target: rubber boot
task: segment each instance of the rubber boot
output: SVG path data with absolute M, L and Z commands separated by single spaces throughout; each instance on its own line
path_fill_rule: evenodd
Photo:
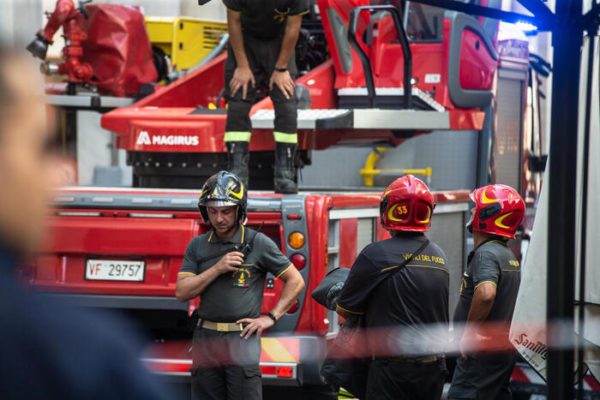
M 228 165 L 227 170 L 237 175 L 240 179 L 246 188 L 249 188 L 248 184 L 249 178 L 249 169 L 248 165 L 249 161 L 249 142 L 227 142 L 227 157 Z
M 297 146 L 296 144 L 276 143 L 274 178 L 274 188 L 276 193 L 290 194 L 294 194 L 298 192 L 296 181 L 296 169 L 294 163 L 294 159 Z

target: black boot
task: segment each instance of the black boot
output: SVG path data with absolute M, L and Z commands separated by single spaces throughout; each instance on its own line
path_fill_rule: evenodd
M 227 142 L 227 157 L 228 165 L 227 170 L 237 175 L 246 187 L 248 189 L 249 173 L 249 169 L 248 165 L 249 159 L 249 142 Z
M 298 192 L 296 181 L 296 169 L 294 163 L 294 159 L 297 146 L 296 144 L 276 143 L 274 178 L 274 188 L 276 193 L 290 194 L 294 194 Z

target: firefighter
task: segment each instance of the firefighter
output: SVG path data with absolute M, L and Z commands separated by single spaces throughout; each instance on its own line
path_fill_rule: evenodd
M 245 227 L 247 200 L 246 188 L 237 176 L 227 171 L 221 171 L 208 179 L 202 189 L 198 204 L 203 220 L 212 227 L 207 233 L 192 239 L 187 247 L 176 285 L 176 297 L 182 302 L 201 296 L 198 312 L 199 320 L 193 336 L 192 399 L 262 399 L 262 390 L 259 363 L 261 334 L 275 324 L 295 302 L 304 287 L 303 277 L 281 252 L 275 243 L 264 234 Z M 279 301 L 269 313 L 260 315 L 265 277 L 268 272 L 285 282 Z
M 458 360 L 449 393 L 450 399 L 508 399 L 512 397 L 509 386 L 509 382 L 515 362 L 515 354 L 509 342 L 508 336 L 520 282 L 520 265 L 507 245 L 508 240 L 515 237 L 515 232 L 522 222 L 525 210 L 524 202 L 516 190 L 510 187 L 498 184 L 476 189 L 471 195 L 471 199 L 475 204 L 467 227 L 473 234 L 475 249 L 469 256 L 468 266 L 462 280 L 460 298 L 454 314 L 455 324 L 466 324 L 460 341 L 461 355 Z M 492 353 L 488 352 L 471 353 L 466 349 L 475 347 L 485 349 L 486 345 L 505 347 L 506 351 Z M 486 327 L 485 323 L 495 324 Z
M 249 113 L 252 105 L 267 93 L 273 102 L 275 111 L 274 138 L 276 143 L 275 156 L 274 187 L 276 192 L 285 193 L 297 193 L 294 159 L 297 148 L 297 108 L 294 83 L 295 63 L 293 56 L 301 25 L 302 15 L 308 12 L 308 0 L 224 0 L 227 10 L 227 17 L 230 42 L 225 70 L 225 87 L 228 104 L 225 140 L 228 156 L 228 170 L 238 175 L 247 188 L 249 173 L 248 167 L 249 149 L 252 128 Z
M 0 355 L 0 383 L 2 399 L 30 399 L 67 400 L 100 398 L 105 399 L 140 399 L 155 400 L 171 398 L 140 362 L 142 344 L 131 337 L 132 327 L 109 316 L 93 315 L 91 311 L 64 303 L 59 296 L 48 296 L 25 289 L 21 266 L 29 265 L 37 252 L 48 245 L 44 233 L 45 219 L 50 213 L 48 206 L 52 187 L 60 183 L 59 170 L 51 144 L 58 142 L 47 126 L 47 111 L 44 102 L 44 82 L 39 77 L 38 68 L 26 55 L 0 45 L 0 169 L 0 184 L 2 191 L 0 198 Z
M 424 183 L 410 174 L 396 180 L 386 188 L 381 198 L 380 209 L 381 223 L 393 235 L 390 239 L 374 242 L 363 249 L 355 261 L 338 300 L 337 311 L 343 317 L 363 316 L 368 338 L 369 349 L 373 355 L 368 374 L 366 399 L 439 399 L 442 393 L 446 369 L 443 353 L 447 338 L 432 333 L 431 325 L 441 326 L 443 331 L 447 331 L 449 319 L 448 310 L 449 278 L 446 256 L 442 249 L 425 236 L 430 227 L 435 198 Z

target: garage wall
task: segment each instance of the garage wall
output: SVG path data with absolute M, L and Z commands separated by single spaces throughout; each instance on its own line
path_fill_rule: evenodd
M 34 34 L 39 30 L 43 21 L 42 4 L 42 0 L 1 0 L 2 10 L 0 14 L 0 38 L 12 44 L 27 43 L 32 39 Z
M 478 133 L 471 131 L 439 131 L 421 135 L 407 140 L 398 147 L 389 149 L 382 157 L 378 163 L 377 168 L 387 169 L 398 168 L 422 168 L 431 167 L 433 171 L 430 183 L 430 187 L 435 190 L 471 189 L 475 187 L 477 172 Z M 339 147 L 327 150 L 313 152 L 313 164 L 305 168 L 302 172 L 301 186 L 308 187 L 363 186 L 363 178 L 359 175 L 359 171 L 363 166 L 368 155 L 372 151 L 372 147 L 350 148 Z M 385 186 L 397 177 L 386 177 L 376 178 L 375 185 L 379 187 Z
M 182 0 L 181 5 L 181 15 L 189 16 L 198 18 L 207 19 L 223 22 L 226 22 L 226 8 L 221 0 L 213 0 L 202 6 L 198 6 L 197 0 Z
M 304 168 L 301 173 L 300 187 L 338 187 L 342 186 L 349 187 L 363 186 L 363 180 L 359 175 L 359 171 L 371 151 L 371 147 L 341 147 L 312 152 L 312 165 Z

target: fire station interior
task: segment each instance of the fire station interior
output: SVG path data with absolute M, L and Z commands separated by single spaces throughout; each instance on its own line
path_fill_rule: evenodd
M 524 267 L 513 323 L 567 321 L 566 332 L 582 344 L 574 347 L 538 342 L 550 355 L 541 357 L 518 336 L 512 342 L 520 355 L 510 381 L 514 399 L 600 399 L 598 315 L 600 276 L 594 263 L 600 214 L 596 211 L 599 161 L 598 4 L 591 0 L 508 0 L 310 0 L 293 56 L 297 67 L 295 96 L 298 109 L 298 150 L 293 160 L 298 194 L 274 194 L 274 108 L 268 96 L 256 100 L 251 111 L 249 226 L 267 235 L 291 260 L 307 283 L 304 293 L 262 342 L 261 365 L 265 398 L 339 398 L 325 391 L 319 369 L 329 343 L 339 332 L 339 315 L 318 305 L 309 295 L 324 275 L 336 267 L 349 267 L 368 244 L 388 236 L 380 221 L 378 197 L 397 178 L 412 174 L 428 186 L 437 201 L 428 235 L 448 255 L 450 320 L 459 300 L 462 280 L 475 242 L 465 226 L 471 218 L 470 191 L 489 184 L 509 185 L 519 193 L 526 206 L 525 219 L 508 246 Z M 124 316 L 146 334 L 150 355 L 143 359 L 155 378 L 167 383 L 180 398 L 189 398 L 189 345 L 196 320 L 189 318 L 199 301 L 177 302 L 173 288 L 188 240 L 209 230 L 197 211 L 197 199 L 205 179 L 228 167 L 224 138 L 227 110 L 224 75 L 229 39 L 226 8 L 222 1 L 170 0 L 5 0 L 0 18 L 0 34 L 22 49 L 36 38 L 45 40 L 27 48 L 45 80 L 45 101 L 56 110 L 57 143 L 63 158 L 63 187 L 57 190 L 50 222 L 54 242 L 22 273 L 34 290 L 67 298 L 88 309 L 101 308 Z M 131 279 L 92 278 L 88 266 L 119 261 L 136 263 L 144 273 Z M 268 273 L 264 290 L 263 311 L 275 305 L 283 283 Z M 570 46 L 580 49 L 578 59 L 567 62 Z M 563 15 L 580 12 L 584 16 L 563 22 Z M 299 247 L 291 238 L 292 231 L 303 237 Z M 451 371 L 456 355 L 447 357 Z M 449 374 L 442 398 L 448 395 Z

